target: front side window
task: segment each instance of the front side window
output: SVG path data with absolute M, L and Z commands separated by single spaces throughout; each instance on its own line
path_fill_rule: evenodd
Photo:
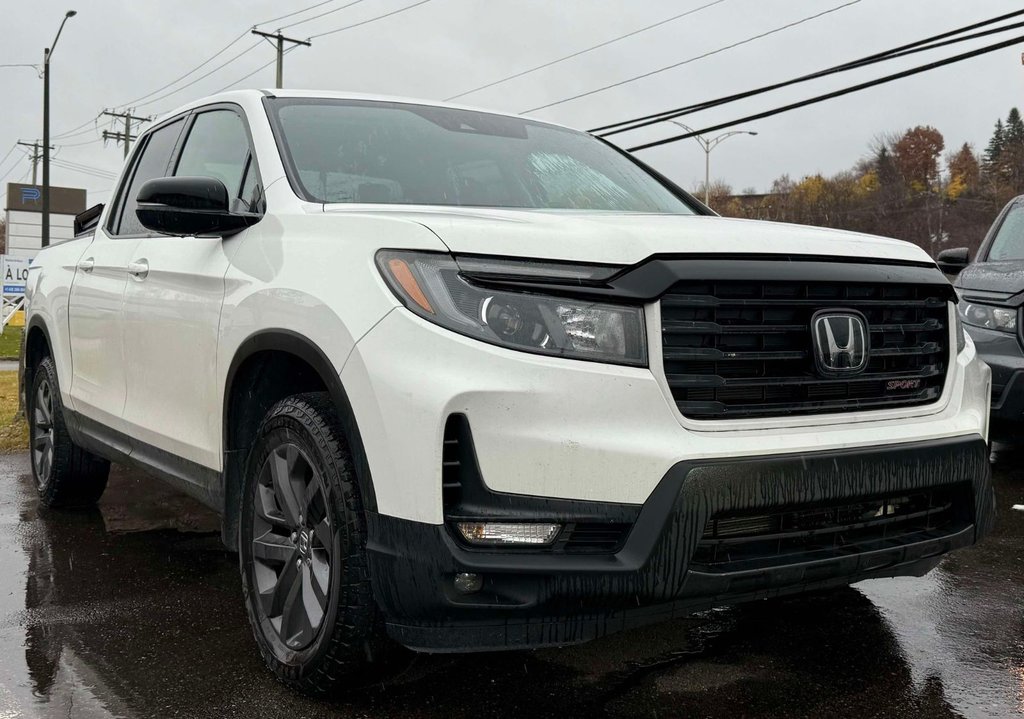
M 110 229 L 114 235 L 131 235 L 144 234 L 148 232 L 141 224 L 136 216 L 137 196 L 142 185 L 149 180 L 166 176 L 171 157 L 183 125 L 183 120 L 179 119 L 149 133 L 145 139 L 145 143 L 126 188 L 122 187 L 122 194 L 119 199 L 122 209 L 120 215 Z
M 1024 203 L 1017 203 L 1005 217 L 992 243 L 987 260 L 992 261 L 1024 260 Z
M 213 110 L 198 114 L 188 134 L 174 173 L 175 176 L 194 176 L 211 177 L 223 181 L 231 197 L 240 197 L 243 179 L 249 159 L 249 143 L 243 122 L 237 113 L 230 110 Z
M 391 102 L 280 98 L 267 101 L 293 188 L 308 201 L 332 203 L 379 203 L 691 214 L 695 211 L 660 181 L 626 157 L 588 134 L 524 119 L 479 112 Z

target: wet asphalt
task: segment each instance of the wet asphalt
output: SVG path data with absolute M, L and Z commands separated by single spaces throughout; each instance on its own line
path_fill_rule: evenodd
M 1024 512 L 1011 512 L 1010 505 L 1024 502 L 1024 451 L 1000 452 L 995 467 L 999 511 L 995 533 L 978 546 L 951 555 L 927 577 L 868 581 L 841 591 L 724 609 L 566 649 L 462 656 L 417 656 L 389 683 L 360 690 L 328 704 L 306 699 L 277 684 L 258 657 L 241 602 L 236 557 L 220 547 L 216 517 L 186 497 L 146 477 L 116 467 L 98 511 L 53 513 L 38 506 L 25 455 L 0 457 L 0 719 L 47 717 L 542 717 L 1007 717 L 1024 715 Z

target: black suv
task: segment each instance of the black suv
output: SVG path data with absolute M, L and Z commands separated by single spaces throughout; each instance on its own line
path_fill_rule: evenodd
M 983 360 L 992 367 L 992 432 L 996 439 L 1010 440 L 1024 438 L 1024 323 L 1021 316 L 1024 311 L 1024 194 L 1011 201 L 1000 214 L 989 231 L 973 263 L 969 263 L 969 254 L 966 248 L 949 249 L 938 254 L 938 266 L 948 274 L 957 274 L 955 286 L 959 295 L 959 313 Z

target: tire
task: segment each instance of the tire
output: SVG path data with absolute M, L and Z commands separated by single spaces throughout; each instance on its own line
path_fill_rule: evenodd
M 335 410 L 327 393 L 309 393 L 286 398 L 270 409 L 259 428 L 247 462 L 239 525 L 239 561 L 246 607 L 257 644 L 265 663 L 283 683 L 303 693 L 322 696 L 367 683 L 378 675 L 389 649 L 372 595 L 366 556 L 366 522 L 349 448 Z
M 46 357 L 35 370 L 31 389 L 28 395 L 26 416 L 29 424 L 29 441 L 32 471 L 42 505 L 52 508 L 85 507 L 93 505 L 100 499 L 106 487 L 110 466 L 109 462 L 74 444 L 67 430 L 55 365 L 52 358 Z

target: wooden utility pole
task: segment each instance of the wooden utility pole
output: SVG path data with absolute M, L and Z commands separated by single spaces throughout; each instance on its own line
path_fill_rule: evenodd
M 275 33 L 269 33 L 253 29 L 251 33 L 269 39 L 276 40 L 276 83 L 275 87 L 279 89 L 283 87 L 283 67 L 284 43 L 289 42 L 295 45 L 312 46 L 310 41 L 286 37 L 279 31 Z
M 132 122 L 146 122 L 151 120 L 151 117 L 146 117 L 134 116 L 130 110 L 120 113 L 104 110 L 102 114 L 115 118 L 123 119 L 124 123 L 124 127 L 123 131 L 114 132 L 105 130 L 102 134 L 104 140 L 113 140 L 116 142 L 123 142 L 124 152 L 124 157 L 127 158 L 130 151 L 131 142 L 138 137 L 132 133 Z
M 16 144 L 32 148 L 32 152 L 29 154 L 29 158 L 32 165 L 32 184 L 37 185 L 37 167 L 39 162 L 42 158 L 42 147 L 40 141 L 36 141 L 31 143 L 20 141 Z M 49 150 L 55 149 L 52 145 Z

